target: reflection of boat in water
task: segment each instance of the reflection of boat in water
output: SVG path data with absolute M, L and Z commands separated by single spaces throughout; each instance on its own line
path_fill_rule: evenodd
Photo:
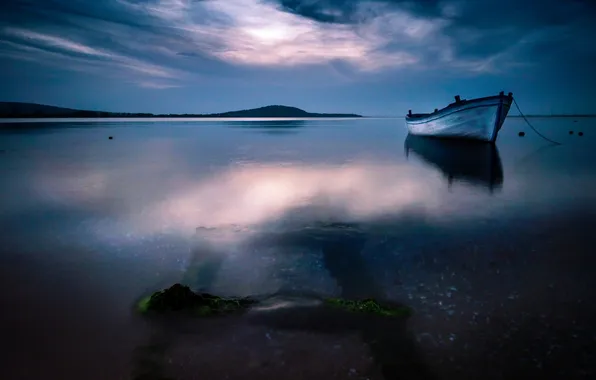
M 472 141 L 452 140 L 445 140 L 420 136 L 408 135 L 405 141 L 406 154 L 413 152 L 425 162 L 440 169 L 448 179 L 450 184 L 455 180 L 486 187 L 492 192 L 496 188 L 500 188 L 503 182 L 503 171 L 497 148 L 494 144 L 486 144 Z
M 512 92 L 505 96 L 502 91 L 499 95 L 462 101 L 459 96 L 455 96 L 455 102 L 440 110 L 436 109 L 433 113 L 415 114 L 410 110 L 406 116 L 406 123 L 409 133 L 415 135 L 482 140 L 488 142 L 494 142 L 501 127 L 509 111 L 513 98 Z

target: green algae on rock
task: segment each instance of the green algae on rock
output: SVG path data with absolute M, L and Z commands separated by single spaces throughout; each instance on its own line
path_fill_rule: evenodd
M 390 317 L 405 317 L 411 315 L 412 313 L 411 309 L 405 306 L 396 306 L 382 305 L 373 299 L 355 300 L 350 300 L 338 298 L 328 298 L 324 301 L 329 305 L 347 310 L 353 312 L 360 312 Z
M 195 293 L 189 287 L 177 283 L 167 289 L 153 293 L 151 296 L 141 299 L 137 305 L 138 311 L 144 314 L 152 312 L 186 311 L 198 316 L 207 316 L 229 314 L 245 310 L 257 301 L 249 298 L 224 298 L 206 293 Z

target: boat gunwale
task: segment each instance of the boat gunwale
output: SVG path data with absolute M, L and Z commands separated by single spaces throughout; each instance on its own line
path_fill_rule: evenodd
M 501 95 L 492 96 L 472 99 L 449 104 L 449 105 L 433 113 L 406 115 L 405 119 L 408 124 L 421 124 L 436 120 L 452 114 L 476 108 L 497 106 L 505 104 L 511 105 L 511 102 L 506 102 L 506 100 L 511 99 L 509 96 Z M 475 103 L 490 101 L 491 100 L 498 101 L 497 103 L 491 104 L 492 103 L 486 104 L 472 105 Z M 445 112 L 447 111 L 453 111 L 451 112 Z

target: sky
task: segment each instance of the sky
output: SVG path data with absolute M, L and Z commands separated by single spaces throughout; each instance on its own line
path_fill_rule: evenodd
M 0 101 L 32 102 L 66 107 L 119 112 L 188 113 L 220 112 L 276 104 L 295 106 L 313 112 L 354 112 L 369 116 L 403 116 L 409 109 L 422 113 L 447 105 L 457 93 L 465 99 L 512 91 L 524 113 L 596 113 L 596 0 L 209 0 L 0 0 Z

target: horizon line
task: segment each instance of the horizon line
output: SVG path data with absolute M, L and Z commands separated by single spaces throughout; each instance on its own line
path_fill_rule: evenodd
M 220 115 L 231 113 L 256 110 L 271 107 L 278 107 L 293 108 L 314 115 L 353 115 L 359 118 L 403 118 L 407 114 L 401 115 L 364 115 L 351 112 L 311 112 L 298 107 L 279 104 L 272 104 L 251 108 L 247 108 L 221 112 L 201 113 L 162 113 L 140 112 L 122 112 L 84 109 L 72 108 L 32 102 L 4 101 L 0 101 L 0 104 L 7 103 L 40 106 L 57 108 L 77 112 L 104 113 L 118 115 L 115 117 L 126 117 L 131 118 L 136 117 L 141 118 L 178 117 L 199 118 L 212 117 L 216 118 Z M 554 112 L 549 114 L 544 114 L 508 115 L 508 117 L 516 118 L 531 117 L 596 117 L 596 113 L 582 113 L 578 114 L 568 113 L 555 114 Z M 0 118 L 71 118 L 76 116 L 57 116 L 49 115 L 37 117 L 32 116 L 10 117 L 0 115 Z M 300 117 L 282 116 L 271 118 L 284 118 L 291 119 Z M 263 118 L 261 117 L 243 117 L 246 118 Z M 91 115 L 90 118 L 96 118 Z

